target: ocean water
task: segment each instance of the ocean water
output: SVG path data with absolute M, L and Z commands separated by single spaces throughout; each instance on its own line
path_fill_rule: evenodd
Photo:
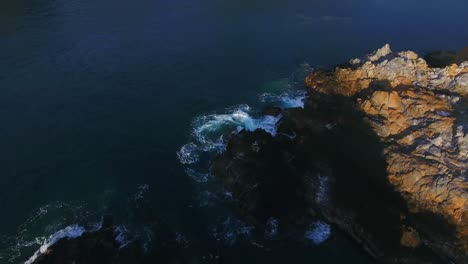
M 172 1 L 76 0 L 4 0 L 0 7 L 0 263 L 22 263 L 61 236 L 74 236 L 97 227 L 103 214 L 113 214 L 123 245 L 131 236 L 137 236 L 150 246 L 152 239 L 148 234 L 148 218 L 160 218 L 178 233 L 178 240 L 188 247 L 196 245 L 201 254 L 221 254 L 227 263 L 284 263 L 293 259 L 298 263 L 366 263 L 369 259 L 359 248 L 325 223 L 311 223 L 311 228 L 293 241 L 275 241 L 274 250 L 265 242 L 276 235 L 278 223 L 272 218 L 265 239 L 259 239 L 254 228 L 239 220 L 229 209 L 230 195 L 214 184 L 207 172 L 210 157 L 223 150 L 225 138 L 241 129 L 263 128 L 274 135 L 276 119 L 259 114 L 263 105 L 271 104 L 287 107 L 301 107 L 300 81 L 308 63 L 311 67 L 327 67 L 367 53 L 389 42 L 394 50 L 414 50 L 420 53 L 435 49 L 460 49 L 468 44 L 468 2 L 463 0 L 406 0 L 255 1 L 177 0 Z

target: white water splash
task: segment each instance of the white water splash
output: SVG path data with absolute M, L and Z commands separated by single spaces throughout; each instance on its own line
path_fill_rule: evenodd
M 182 164 L 191 164 L 195 163 L 199 161 L 199 152 L 198 150 L 199 148 L 195 143 L 191 142 L 187 144 L 181 147 L 181 148 L 177 153 L 179 160 Z
M 212 114 L 200 116 L 195 119 L 192 124 L 192 134 L 194 141 L 184 145 L 177 153 L 179 160 L 182 164 L 194 164 L 199 162 L 201 155 L 206 152 L 221 152 L 225 150 L 225 140 L 230 134 L 244 130 L 253 131 L 260 128 L 274 136 L 276 135 L 276 127 L 279 117 L 268 116 L 252 117 L 251 108 L 247 105 L 241 105 L 236 107 L 224 114 Z
M 80 201 L 72 201 L 68 202 L 58 201 L 54 201 L 41 206 L 33 210 L 30 215 L 23 223 L 19 225 L 16 231 L 11 235 L 0 235 L 0 249 L 0 263 L 20 263 L 20 260 L 30 256 L 31 250 L 35 252 L 37 248 L 43 246 L 49 239 L 50 235 L 63 228 L 73 223 L 77 223 L 84 218 L 89 217 L 89 213 L 86 209 L 86 204 Z
M 34 261 L 38 256 L 47 252 L 48 248 L 58 241 L 63 238 L 69 238 L 67 239 L 76 238 L 80 236 L 85 232 L 84 228 L 78 225 L 71 225 L 52 234 L 49 238 L 45 240 L 39 250 L 37 250 L 34 254 L 29 260 L 24 263 L 26 264 L 30 264 L 34 262 Z

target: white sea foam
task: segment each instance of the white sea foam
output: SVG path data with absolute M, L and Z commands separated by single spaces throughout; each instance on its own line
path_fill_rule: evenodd
M 298 107 L 303 108 L 304 106 L 305 95 L 305 91 L 299 90 L 301 91 L 297 91 L 285 92 L 281 94 L 263 93 L 265 94 L 260 95 L 260 101 L 264 103 L 267 103 L 279 106 L 285 108 L 293 108 Z
M 33 263 L 36 258 L 40 255 L 46 252 L 47 252 L 48 248 L 58 241 L 63 238 L 69 238 L 67 239 L 75 238 L 80 236 L 85 232 L 84 228 L 78 225 L 71 225 L 54 233 L 50 237 L 45 240 L 39 250 L 35 252 L 33 256 L 27 261 L 26 260 L 25 264 L 29 264 Z
M 86 204 L 79 201 L 64 202 L 62 201 L 54 201 L 41 206 L 32 211 L 29 217 L 22 223 L 18 227 L 15 233 L 11 235 L 0 235 L 0 249 L 0 263 L 3 259 L 8 263 L 19 263 L 21 259 L 31 256 L 30 252 L 44 245 L 49 240 L 49 235 L 54 233 L 68 224 L 80 222 L 80 220 L 88 216 L 86 210 Z
M 241 105 L 227 111 L 227 113 L 221 114 L 212 114 L 199 116 L 192 122 L 192 130 L 193 142 L 184 145 L 177 153 L 179 160 L 182 164 L 193 164 L 197 163 L 204 152 L 221 152 L 225 150 L 225 138 L 234 132 L 238 132 L 244 129 L 249 131 L 253 131 L 257 129 L 261 129 L 273 135 L 276 135 L 276 127 L 279 117 L 267 116 L 254 117 L 251 113 L 251 108 L 247 105 Z
M 269 116 L 269 115 L 257 117 L 251 114 L 253 111 L 249 105 L 244 104 L 227 109 L 226 113 L 202 115 L 194 119 L 192 123 L 192 136 L 193 140 L 187 144 L 183 145 L 177 153 L 178 158 L 181 163 L 186 165 L 198 163 L 202 154 L 208 152 L 221 152 L 225 150 L 225 138 L 229 137 L 233 132 L 237 132 L 243 130 L 253 131 L 260 128 L 274 136 L 276 135 L 276 126 L 280 117 Z M 260 95 L 260 102 L 266 103 L 285 108 L 304 107 L 305 91 L 301 90 L 292 90 L 278 94 L 267 93 Z
M 317 221 L 311 225 L 311 228 L 305 232 L 304 237 L 312 242 L 317 245 L 322 243 L 328 239 L 331 233 L 331 226 L 327 224 L 320 221 Z
M 241 105 L 236 107 L 227 114 L 213 114 L 201 116 L 195 119 L 192 132 L 198 143 L 201 143 L 204 150 L 209 150 L 222 148 L 224 145 L 223 136 L 227 135 L 236 130 L 239 131 L 243 129 L 253 131 L 259 128 L 265 130 L 265 131 L 274 135 L 277 131 L 275 126 L 278 118 L 270 116 L 264 116 L 257 118 L 251 117 L 251 108 L 247 105 Z
M 179 160 L 182 164 L 192 164 L 198 162 L 199 158 L 199 148 L 195 143 L 191 142 L 187 144 L 181 147 L 181 148 L 177 153 Z

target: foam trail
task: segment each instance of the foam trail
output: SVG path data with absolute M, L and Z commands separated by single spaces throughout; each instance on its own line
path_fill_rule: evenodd
M 27 261 L 26 260 L 25 264 L 32 264 L 37 257 L 42 254 L 46 252 L 47 252 L 48 248 L 58 241 L 63 238 L 69 238 L 67 239 L 76 238 L 80 236 L 85 232 L 84 228 L 78 225 L 72 225 L 60 230 L 53 234 L 47 239 L 44 242 L 40 249 L 36 251 L 32 257 Z

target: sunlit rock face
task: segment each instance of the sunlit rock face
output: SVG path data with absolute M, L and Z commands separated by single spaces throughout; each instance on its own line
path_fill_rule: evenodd
M 444 219 L 448 224 L 454 226 L 454 240 L 450 241 L 450 234 L 439 234 L 429 220 L 418 216 L 419 232 L 433 238 L 434 247 L 444 251 L 462 255 L 468 253 L 468 139 L 467 130 L 468 62 L 450 65 L 443 68 L 432 68 L 413 51 L 393 53 L 387 45 L 363 59 L 352 59 L 347 67 L 336 68 L 334 72 L 315 72 L 306 78 L 306 85 L 310 92 L 341 95 L 349 98 L 357 108 L 363 113 L 363 117 L 383 143 L 383 157 L 387 164 L 386 168 L 388 181 L 406 200 L 410 212 L 415 214 L 432 213 Z M 446 235 L 445 243 L 437 240 Z
M 348 96 L 351 96 L 362 90 L 369 88 L 372 82 L 381 80 L 390 82 L 391 88 L 395 88 L 401 85 L 407 85 L 415 87 L 424 87 L 424 89 L 439 92 L 443 92 L 454 93 L 463 96 L 468 95 L 468 62 L 463 62 L 459 64 L 455 64 L 442 68 L 431 68 L 424 59 L 420 58 L 417 54 L 411 51 L 406 51 L 397 53 L 393 53 L 387 44 L 384 47 L 369 55 L 363 59 L 354 59 L 350 60 L 349 67 L 337 68 L 332 74 L 328 72 L 329 78 L 323 77 L 324 73 L 320 72 L 310 75 L 306 78 L 306 86 L 328 93 L 335 93 Z

